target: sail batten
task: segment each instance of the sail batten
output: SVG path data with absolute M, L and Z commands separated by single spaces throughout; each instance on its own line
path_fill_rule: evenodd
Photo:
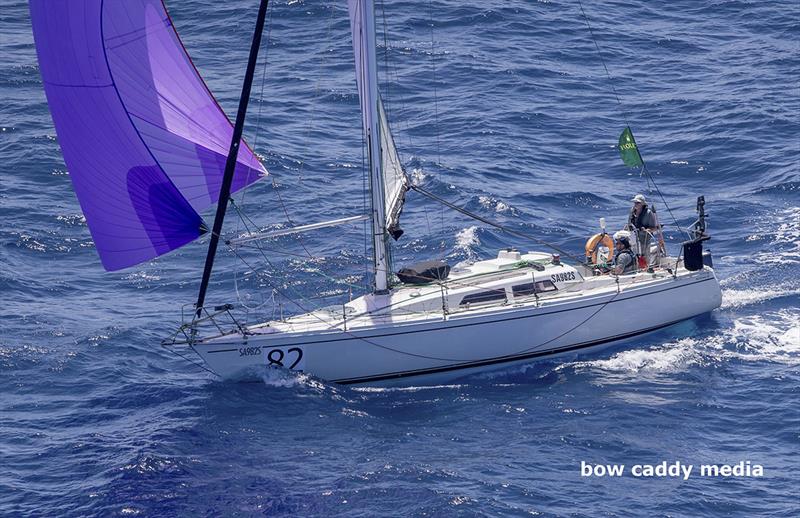
M 206 230 L 199 213 L 217 201 L 229 143 L 233 133 L 232 125 L 198 74 L 177 35 L 161 0 L 30 0 L 30 10 L 41 75 L 61 148 L 74 188 L 105 269 L 115 270 L 138 264 L 193 241 Z M 266 175 L 266 170 L 242 140 L 232 190 L 238 190 Z

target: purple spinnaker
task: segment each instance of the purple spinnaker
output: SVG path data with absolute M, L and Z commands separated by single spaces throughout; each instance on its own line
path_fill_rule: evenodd
M 161 0 L 30 0 L 30 10 L 41 75 L 64 159 L 102 262 L 106 270 L 118 270 L 153 258 L 194 240 L 206 230 L 198 212 L 217 202 L 226 158 L 233 131 L 232 125 L 202 80 L 183 47 Z M 267 173 L 245 142 L 241 143 L 231 192 L 258 180 Z

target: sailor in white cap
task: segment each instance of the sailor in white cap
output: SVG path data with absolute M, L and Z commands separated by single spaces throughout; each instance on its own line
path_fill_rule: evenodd
M 645 229 L 654 232 L 657 228 L 657 222 L 655 214 L 648 206 L 646 198 L 643 194 L 638 194 L 631 199 L 634 205 L 631 210 L 629 220 L 630 225 L 636 229 Z
M 644 257 L 648 265 L 652 263 L 649 252 L 650 246 L 651 236 L 658 231 L 658 221 L 655 212 L 648 207 L 647 200 L 643 194 L 638 194 L 632 198 L 633 206 L 630 213 L 629 220 L 629 228 L 636 231 L 637 238 L 640 256 Z

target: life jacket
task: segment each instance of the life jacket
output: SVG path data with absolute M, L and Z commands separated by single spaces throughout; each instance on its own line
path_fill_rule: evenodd
M 650 209 L 648 205 L 643 205 L 642 209 L 638 215 L 635 215 L 634 211 L 632 208 L 629 217 L 629 224 L 638 229 L 644 227 L 655 227 L 655 220 L 653 211 Z
M 616 257 L 616 264 L 620 264 L 620 259 L 623 255 L 627 255 L 631 259 L 624 268 L 622 273 L 624 274 L 636 271 L 637 267 L 636 261 L 636 257 L 630 248 L 626 248 L 618 253 Z

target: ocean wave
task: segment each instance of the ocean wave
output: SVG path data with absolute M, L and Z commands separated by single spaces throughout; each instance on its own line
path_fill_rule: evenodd
M 508 213 L 511 215 L 517 215 L 519 212 L 508 204 L 496 198 L 487 195 L 483 195 L 478 198 L 478 200 L 481 206 L 487 209 L 492 210 L 498 213 Z
M 786 297 L 792 297 L 800 295 L 800 289 L 774 288 L 765 287 L 758 289 L 723 289 L 721 309 L 737 309 L 746 306 L 765 302 Z
M 798 448 L 791 415 L 797 404 L 800 271 L 797 147 L 797 1 L 761 2 L 583 2 L 627 115 L 622 113 L 576 2 L 377 2 L 381 90 L 400 157 L 413 183 L 471 211 L 578 252 L 602 215 L 612 227 L 624 221 L 633 193 L 649 192 L 647 178 L 620 163 L 616 142 L 628 118 L 648 166 L 680 226 L 692 224 L 695 195 L 706 194 L 716 271 L 723 284 L 723 307 L 708 316 L 578 358 L 536 362 L 467 378 L 451 385 L 390 388 L 336 386 L 309 375 L 264 368 L 253 373 L 255 383 L 227 383 L 157 346 L 197 293 L 208 237 L 131 270 L 107 274 L 101 266 L 63 159 L 39 77 L 27 1 L 3 4 L 0 213 L 0 292 L 4 295 L 0 323 L 0 450 L 8 457 L 0 488 L 0 508 L 19 515 L 454 515 L 567 515 L 586 508 L 602 515 L 665 513 L 792 516 L 793 473 L 784 469 Z M 271 3 L 245 134 L 278 182 L 256 182 L 236 204 L 257 228 L 278 228 L 367 212 L 365 156 L 346 3 L 291 0 Z M 348 283 L 370 289 L 368 223 L 270 240 L 260 249 L 238 249 L 247 266 L 222 246 L 213 272 L 209 303 L 235 302 L 238 288 L 252 303 L 269 300 L 274 288 L 307 305 L 328 305 L 319 296 L 347 297 Z M 168 2 L 173 22 L 201 74 L 227 114 L 235 114 L 255 15 L 253 1 L 213 2 Z M 405 236 L 392 244 L 395 267 L 437 257 L 469 262 L 524 243 L 409 191 L 401 221 Z M 676 460 L 724 462 L 733 453 L 770 457 L 769 475 L 761 480 L 695 480 L 711 498 L 669 490 L 669 481 L 593 480 L 578 477 L 576 461 Z M 342 361 L 367 362 L 369 348 L 351 353 Z M 230 209 L 224 232 L 244 230 Z M 268 308 L 246 314 L 248 320 L 271 318 Z M 211 224 L 213 207 L 200 215 Z
M 475 249 L 481 244 L 478 234 L 478 227 L 474 225 L 461 230 L 456 234 L 455 239 L 454 252 L 460 255 L 466 256 L 467 260 L 473 260 L 477 258 L 477 253 Z

